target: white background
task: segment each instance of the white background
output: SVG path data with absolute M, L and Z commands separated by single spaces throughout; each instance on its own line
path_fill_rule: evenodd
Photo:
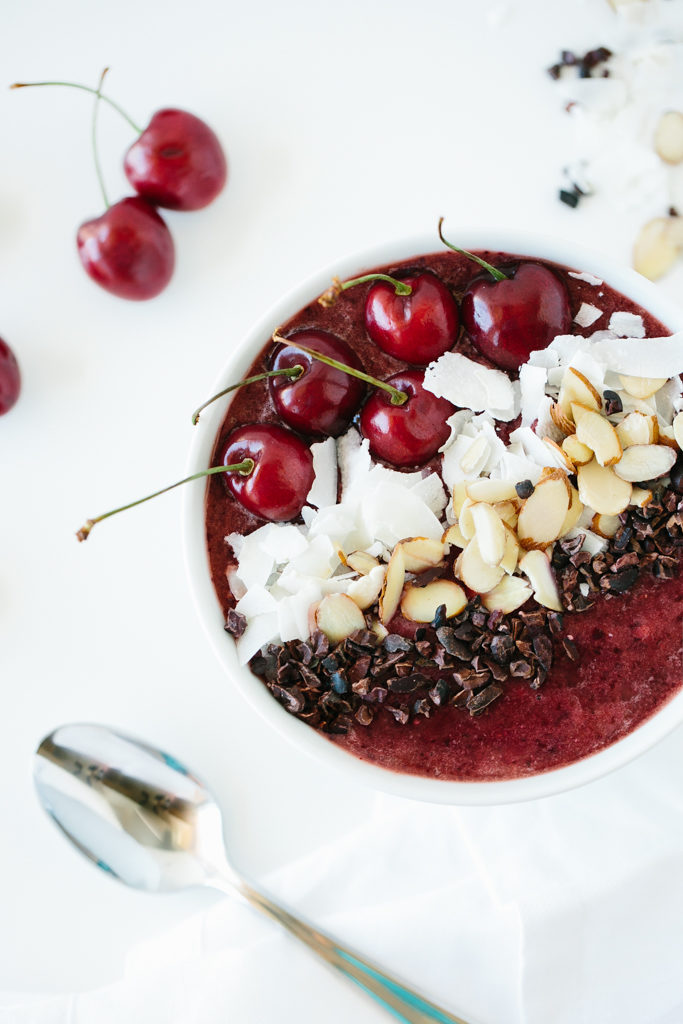
M 0 91 L 0 333 L 18 353 L 24 384 L 21 402 L 0 424 L 0 813 L 0 990 L 59 991 L 97 986 L 119 975 L 127 949 L 215 899 L 207 892 L 155 899 L 124 890 L 82 862 L 43 817 L 31 788 L 31 754 L 40 738 L 58 724 L 76 720 L 107 721 L 164 746 L 208 779 L 225 808 L 233 857 L 256 877 L 369 819 L 376 797 L 311 762 L 284 742 L 235 694 L 210 653 L 190 602 L 181 554 L 179 492 L 98 527 L 87 545 L 78 546 L 73 533 L 86 518 L 182 476 L 191 433 L 190 416 L 234 345 L 264 308 L 316 268 L 358 248 L 431 229 L 443 213 L 454 240 L 459 225 L 533 229 L 577 239 L 626 263 L 641 213 L 620 215 L 599 197 L 573 212 L 555 198 L 563 164 L 577 156 L 557 88 L 543 72 L 563 47 L 584 51 L 607 39 L 615 18 L 605 0 L 518 0 L 497 27 L 501 5 L 484 0 L 348 0 L 344 3 L 120 0 L 116 4 L 77 0 L 3 3 L 0 18 L 0 65 L 4 81 L 62 78 L 96 84 L 103 65 L 112 66 L 106 90 L 142 124 L 158 107 L 178 105 L 205 117 L 223 140 L 231 166 L 228 187 L 215 205 L 200 213 L 167 215 L 177 246 L 177 269 L 170 287 L 153 303 L 125 303 L 96 288 L 78 265 L 74 237 L 78 223 L 102 211 L 89 145 L 91 99 L 67 89 Z M 101 157 L 112 201 L 126 192 L 120 161 L 132 133 L 114 112 L 101 108 Z M 680 271 L 661 284 L 672 296 L 681 288 Z

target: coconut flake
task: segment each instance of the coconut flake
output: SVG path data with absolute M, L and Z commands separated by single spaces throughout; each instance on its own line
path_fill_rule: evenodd
M 274 611 L 256 616 L 249 621 L 246 629 L 241 638 L 236 641 L 239 663 L 243 665 L 247 664 L 251 657 L 259 651 L 268 643 L 276 641 L 279 634 L 278 612 Z
M 599 319 L 603 314 L 603 310 L 591 304 L 583 302 L 575 315 L 574 320 L 580 327 L 585 328 L 589 327 Z
M 512 410 L 515 404 L 515 396 L 511 381 L 506 374 L 498 370 L 488 368 L 458 353 L 448 352 L 427 367 L 424 378 L 424 388 L 439 397 L 445 398 L 456 406 L 476 412 L 487 410 L 496 415 L 494 410 L 505 413 Z M 507 418 L 515 418 L 512 414 Z
M 309 504 L 320 508 L 336 504 L 337 498 L 338 471 L 337 466 L 337 451 L 335 439 L 330 437 L 323 441 L 312 444 L 310 449 L 313 457 L 314 480 L 306 499 Z
M 391 483 L 382 483 L 368 495 L 363 503 L 362 512 L 366 527 L 372 537 L 393 548 L 398 541 L 408 537 L 422 536 L 440 540 L 444 531 L 438 518 L 417 494 Z
M 547 371 L 544 367 L 527 364 L 520 366 L 521 405 L 522 425 L 529 426 L 537 419 L 539 407 L 545 398 L 545 387 L 547 379 Z
M 683 372 L 683 331 L 667 337 L 648 339 L 645 345 L 641 339 L 631 338 L 608 339 L 594 342 L 590 351 L 592 357 L 610 370 L 632 376 L 658 378 L 669 378 Z
M 412 486 L 411 492 L 419 497 L 430 509 L 435 515 L 440 516 L 443 512 L 448 502 L 448 498 L 445 492 L 442 480 L 437 473 L 431 473 Z
M 603 284 L 603 280 L 596 276 L 586 272 L 575 272 L 569 271 L 568 276 L 595 286 L 599 286 Z
M 645 329 L 643 319 L 641 315 L 625 311 L 616 311 L 611 315 L 608 328 L 620 337 L 635 338 L 641 339 L 645 337 Z
M 250 619 L 258 615 L 276 610 L 277 606 L 277 602 L 270 592 L 263 586 L 253 585 L 236 604 L 236 611 Z
M 459 409 L 446 420 L 446 424 L 450 429 L 450 434 L 446 441 L 439 449 L 439 453 L 444 453 L 459 435 L 465 426 L 473 416 L 471 410 Z

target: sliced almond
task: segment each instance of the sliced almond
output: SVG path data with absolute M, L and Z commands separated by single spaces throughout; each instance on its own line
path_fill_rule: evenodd
M 545 607 L 559 612 L 563 610 L 556 579 L 547 554 L 539 549 L 526 552 L 520 560 L 519 567 L 529 580 L 537 602 Z
M 683 411 L 680 411 L 675 417 L 672 424 L 673 434 L 679 449 L 683 450 Z
M 341 560 L 350 568 L 362 575 L 367 575 L 380 564 L 378 559 L 364 551 L 360 550 L 356 550 L 341 558 Z
M 516 569 L 519 556 L 520 548 L 518 539 L 513 529 L 505 524 L 505 548 L 503 556 L 499 564 L 508 575 L 512 575 Z
M 456 575 L 475 593 L 486 593 L 495 587 L 505 574 L 503 569 L 498 566 L 492 566 L 484 561 L 480 552 L 476 535 L 470 541 L 459 557 L 456 567 L 457 571 Z
M 543 437 L 543 442 L 558 459 L 569 474 L 574 474 L 576 467 L 566 451 L 550 438 L 548 437 Z
M 641 488 L 633 487 L 631 497 L 630 504 L 642 508 L 647 507 L 651 502 L 653 498 L 653 494 L 651 490 Z
M 617 515 L 624 511 L 630 502 L 631 492 L 631 485 L 616 475 L 612 467 L 603 467 L 594 459 L 589 463 L 578 468 L 577 477 L 579 497 L 583 504 L 597 512 L 607 515 Z
M 564 374 L 558 397 L 558 404 L 562 412 L 569 420 L 573 420 L 571 405 L 576 402 L 598 412 L 602 407 L 602 400 L 596 389 L 581 372 L 570 366 Z
M 632 482 L 653 480 L 668 474 L 676 461 L 677 456 L 674 449 L 666 445 L 633 445 L 626 450 L 621 458 L 614 468 L 615 472 L 622 480 Z
M 575 467 L 585 464 L 591 460 L 594 454 L 591 448 L 577 438 L 577 434 L 573 433 L 564 439 L 562 446 L 562 450 L 568 455 Z
M 683 244 L 683 240 L 680 236 L 680 226 L 676 222 L 682 218 L 674 217 L 658 217 L 647 222 L 641 230 L 636 240 L 633 251 L 633 265 L 636 271 L 653 281 L 663 276 L 678 260 Z
M 645 399 L 650 397 L 663 387 L 667 382 L 668 378 L 655 378 L 631 376 L 620 373 L 619 377 L 623 388 L 628 394 L 637 399 Z
M 467 497 L 465 486 L 465 481 L 459 481 L 454 485 L 453 490 L 452 502 L 454 514 L 457 520 L 460 516 L 462 506 Z
M 674 165 L 683 162 L 683 113 L 676 110 L 671 110 L 663 113 L 660 118 L 655 129 L 654 138 L 654 147 L 658 156 L 667 163 Z
M 621 458 L 622 448 L 614 426 L 601 414 L 579 403 L 572 403 L 572 411 L 576 425 L 576 435 L 579 440 L 593 451 L 598 462 L 603 466 L 608 466 L 614 464 Z
M 462 534 L 460 528 L 457 524 L 454 524 L 445 532 L 442 538 L 442 543 L 445 545 L 450 545 L 462 549 L 467 546 L 467 539 Z
M 423 587 L 419 587 L 408 584 L 405 589 L 401 601 L 401 612 L 406 618 L 419 622 L 432 622 L 439 607 L 444 604 L 446 608 L 446 617 L 450 617 L 460 614 L 467 605 L 467 598 L 463 589 L 455 581 L 445 580 L 435 580 Z
M 487 610 L 492 611 L 498 610 L 506 614 L 513 612 L 527 602 L 532 597 L 532 589 L 530 584 L 518 576 L 510 576 L 506 575 L 496 587 L 482 596 L 482 603 Z
M 556 469 L 557 476 L 551 475 L 541 479 L 530 496 L 523 504 L 518 516 L 517 532 L 521 545 L 524 549 L 545 547 L 559 537 L 570 503 L 571 489 L 565 473 Z
M 559 535 L 561 537 L 565 536 L 569 531 L 575 527 L 583 511 L 584 507 L 579 497 L 578 491 L 573 487 L 571 489 L 571 498 L 570 505 L 568 510 Z
M 472 506 L 471 512 L 475 528 L 475 532 L 481 556 L 488 565 L 497 566 L 503 557 L 505 550 L 505 528 L 502 521 L 489 503 L 479 502 Z
M 674 448 L 678 453 L 679 447 L 674 431 L 673 426 L 658 424 L 658 432 L 657 443 Z
M 565 413 L 557 402 L 551 402 L 549 409 L 551 418 L 553 422 L 563 434 L 568 435 L 574 433 L 574 425 L 571 419 Z M 569 404 L 566 408 L 570 409 Z
M 607 515 L 596 513 L 593 518 L 591 524 L 591 530 L 601 536 L 608 539 L 615 536 L 621 525 L 619 517 L 615 515 Z
M 513 481 L 483 477 L 465 484 L 466 495 L 474 502 L 486 502 L 490 504 L 513 499 L 517 497 L 516 487 Z
M 388 631 L 384 625 L 377 619 L 373 619 L 369 628 L 375 635 L 380 643 L 385 639 L 388 634 Z
M 659 430 L 656 416 L 639 411 L 633 411 L 625 416 L 615 427 L 621 446 L 623 450 L 635 444 L 649 444 L 654 443 L 658 440 Z
M 468 449 L 462 457 L 460 461 L 460 468 L 463 473 L 468 474 L 480 471 L 487 459 L 490 453 L 490 444 L 486 437 L 481 433 Z
M 415 538 L 408 538 L 400 542 L 404 557 L 404 567 L 407 572 L 419 573 L 438 565 L 443 561 L 445 554 L 443 541 L 422 537 Z
M 460 513 L 458 516 L 458 525 L 464 537 L 469 540 L 474 536 L 475 530 L 474 522 L 472 518 L 471 510 L 474 503 L 469 498 L 465 498 L 461 506 Z
M 518 512 L 520 503 L 518 499 L 508 501 L 498 502 L 494 504 L 494 509 L 503 522 L 514 529 L 516 527 L 518 519 Z
M 324 596 L 317 606 L 315 614 L 316 625 L 329 639 L 333 643 L 338 643 L 358 630 L 365 629 L 365 619 L 362 611 L 351 598 L 344 594 L 329 594 Z
M 378 564 L 366 575 L 361 576 L 358 580 L 352 581 L 348 586 L 346 593 L 358 606 L 362 610 L 369 608 L 377 602 L 382 589 L 386 572 L 386 567 Z
M 398 608 L 405 580 L 405 563 L 402 545 L 398 544 L 394 549 L 388 565 L 383 587 L 379 600 L 379 611 L 380 621 L 385 625 L 392 619 Z

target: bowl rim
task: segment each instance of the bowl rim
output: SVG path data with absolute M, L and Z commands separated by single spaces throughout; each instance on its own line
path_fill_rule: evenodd
M 425 802 L 464 805 L 499 805 L 550 796 L 585 784 L 614 771 L 641 755 L 683 722 L 683 688 L 630 733 L 609 746 L 574 763 L 534 775 L 510 779 L 470 782 L 456 781 L 396 772 L 371 763 L 337 746 L 285 710 L 247 668 L 238 664 L 234 643 L 227 641 L 222 612 L 211 580 L 204 529 L 206 482 L 199 480 L 183 489 L 183 554 L 193 602 L 213 650 L 232 683 L 254 710 L 296 748 L 342 772 L 351 780 L 394 795 Z M 504 252 L 520 256 L 543 259 L 595 275 L 651 312 L 672 331 L 683 330 L 683 309 L 650 281 L 605 255 L 574 242 L 522 231 L 468 228 L 456 232 L 461 248 Z M 243 376 L 276 327 L 281 325 L 325 290 L 335 275 L 345 279 L 379 266 L 441 251 L 436 236 L 423 234 L 376 245 L 350 254 L 310 275 L 279 298 L 255 322 L 229 356 L 208 394 L 213 394 Z M 187 476 L 207 467 L 216 435 L 233 396 L 229 396 L 205 409 L 195 429 L 187 460 Z

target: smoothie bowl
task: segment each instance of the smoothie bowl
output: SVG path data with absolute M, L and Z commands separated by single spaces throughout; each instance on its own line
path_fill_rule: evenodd
M 207 404 L 198 419 L 188 469 L 236 466 L 186 490 L 185 551 L 192 591 L 209 640 L 232 681 L 260 714 L 301 749 L 378 788 L 421 800 L 458 803 L 500 803 L 547 795 L 593 780 L 643 752 L 683 720 L 683 396 L 683 312 L 644 279 L 574 245 L 499 232 L 457 237 L 458 251 L 433 236 L 382 247 L 341 262 L 300 286 L 263 316 L 223 368 L 214 395 L 246 378 L 269 374 Z

